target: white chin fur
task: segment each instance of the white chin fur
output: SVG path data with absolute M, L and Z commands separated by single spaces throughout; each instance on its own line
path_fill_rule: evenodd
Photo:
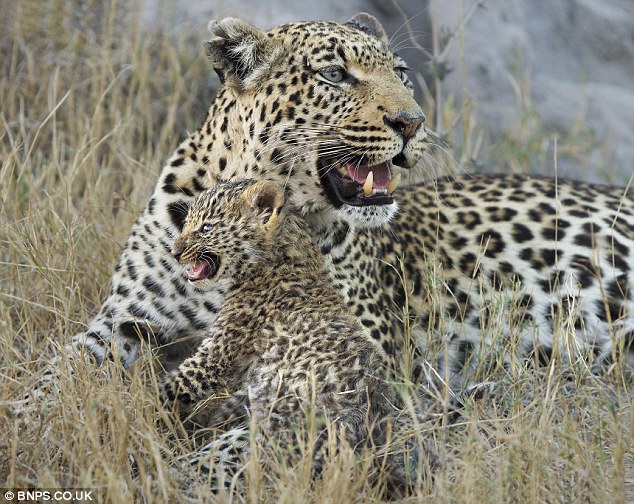
M 337 210 L 343 219 L 354 226 L 365 228 L 372 228 L 381 226 L 388 223 L 394 216 L 398 209 L 398 204 L 394 201 L 393 204 L 377 206 L 366 206 L 360 207 L 358 206 L 344 205 Z

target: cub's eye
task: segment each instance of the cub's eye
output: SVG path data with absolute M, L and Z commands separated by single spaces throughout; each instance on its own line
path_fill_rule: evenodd
M 346 74 L 345 70 L 339 67 L 331 67 L 320 71 L 319 73 L 322 77 L 330 82 L 334 83 L 338 83 L 344 80 L 347 74 Z
M 209 233 L 212 229 L 212 225 L 207 223 L 206 223 L 202 225 L 200 229 L 200 232 L 204 234 Z
M 394 70 L 395 75 L 402 81 L 406 81 L 407 79 L 407 73 L 408 68 L 404 67 L 398 67 L 394 68 Z

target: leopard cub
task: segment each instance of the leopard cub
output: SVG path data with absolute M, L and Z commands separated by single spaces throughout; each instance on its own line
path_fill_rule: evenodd
M 172 253 L 181 264 L 189 264 L 188 279 L 204 289 L 206 284 L 225 284 L 226 297 L 217 319 L 197 352 L 169 375 L 163 385 L 163 398 L 186 409 L 209 397 L 228 393 L 231 398 L 245 398 L 243 407 L 275 441 L 276 445 L 299 446 L 297 426 L 306 425 L 306 412 L 311 411 L 321 420 L 322 432 L 315 437 L 315 454 L 326 438 L 325 424 L 333 426 L 353 448 L 382 443 L 395 402 L 395 393 L 384 379 L 375 345 L 366 335 L 332 286 L 323 256 L 312 240 L 308 227 L 287 201 L 282 187 L 272 182 L 247 180 L 238 182 L 221 182 L 201 194 L 189 209 L 182 233 L 175 242 Z M 225 413 L 218 413 L 219 424 Z

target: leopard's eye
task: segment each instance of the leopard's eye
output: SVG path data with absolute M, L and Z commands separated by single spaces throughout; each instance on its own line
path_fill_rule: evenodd
M 335 83 L 339 83 L 344 80 L 347 74 L 346 74 L 345 70 L 339 67 L 330 67 L 320 71 L 319 74 L 325 79 L 330 82 Z
M 408 68 L 404 67 L 396 67 L 395 69 L 394 67 L 394 72 L 399 79 L 404 82 L 407 80 L 407 73 Z
M 207 223 L 206 223 L 201 226 L 200 231 L 203 234 L 209 233 L 212 229 L 212 225 Z

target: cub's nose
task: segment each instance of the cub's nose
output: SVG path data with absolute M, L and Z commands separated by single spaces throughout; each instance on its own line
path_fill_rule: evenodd
M 410 138 L 414 136 L 421 125 L 426 120 L 425 116 L 422 112 L 419 114 L 400 113 L 389 116 L 384 116 L 384 123 L 403 138 L 406 143 Z

